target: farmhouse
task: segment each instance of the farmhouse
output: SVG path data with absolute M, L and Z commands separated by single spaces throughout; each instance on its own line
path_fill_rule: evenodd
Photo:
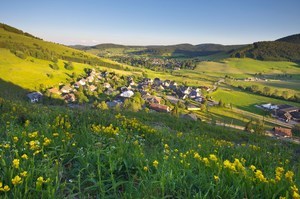
M 69 103 L 77 101 L 76 100 L 76 98 L 74 94 L 72 93 L 68 94 L 67 94 L 63 96 L 63 97 L 65 101 L 65 102 Z
M 43 94 L 39 92 L 34 92 L 27 94 L 27 97 L 30 99 L 31 103 L 35 103 L 41 100 L 43 96 Z
M 152 103 L 160 104 L 161 100 L 161 97 L 154 96 L 148 95 L 144 95 L 143 98 L 144 100 L 151 104 Z
M 134 94 L 134 92 L 130 90 L 128 90 L 120 94 L 121 97 L 128 98 L 132 97 Z
M 274 109 L 272 112 L 273 115 L 278 118 L 287 122 L 289 122 L 291 120 L 300 121 L 300 108 L 283 104 L 285 105 L 278 105 L 278 109 Z
M 69 93 L 72 89 L 70 86 L 66 85 L 64 86 L 60 89 L 61 94 L 62 93 Z
M 273 129 L 274 135 L 288 137 L 292 137 L 292 133 L 291 129 L 287 128 L 279 127 L 274 127 Z
M 278 109 L 278 106 L 277 105 L 273 105 L 270 103 L 266 104 L 261 105 L 262 108 L 270 110 Z

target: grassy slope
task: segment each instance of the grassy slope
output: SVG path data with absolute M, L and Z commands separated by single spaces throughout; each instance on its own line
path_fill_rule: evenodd
M 2 175 L 1 182 L 5 185 L 9 186 L 11 190 L 5 193 L 0 192 L 0 196 L 4 198 L 79 198 L 83 197 L 98 198 L 209 198 L 278 198 L 282 196 L 290 197 L 293 193 L 291 189 L 293 185 L 299 187 L 300 173 L 299 169 L 298 146 L 243 132 L 233 131 L 202 123 L 175 118 L 165 114 L 153 113 L 122 113 L 123 117 L 112 111 L 67 109 L 62 107 L 45 107 L 23 103 L 17 104 L 0 100 L 0 130 L 5 133 L 0 139 L 1 154 L 0 171 Z M 16 185 L 12 185 L 12 179 L 19 175 L 22 182 Z M 275 177 L 275 171 L 277 167 L 283 167 L 279 179 Z M 286 179 L 285 175 L 287 171 L 295 173 L 293 177 Z M 27 175 L 22 177 L 23 171 L 27 171 Z M 14 163 L 14 159 L 19 160 L 19 164 Z M 43 181 L 39 183 L 39 178 L 43 176 Z M 254 165 L 257 170 L 252 171 Z M 23 158 L 25 153 L 28 158 Z
M 0 28 L 0 42 L 9 42 L 18 44 L 19 43 L 28 47 L 35 48 L 36 46 L 37 45 L 49 50 L 54 51 L 58 54 L 70 57 L 78 57 L 82 56 L 91 57 L 97 57 L 97 56 L 81 51 L 62 45 L 37 39 L 14 33 L 6 31 L 5 30 Z
M 89 67 L 88 65 L 79 63 L 74 63 L 74 70 L 66 70 L 64 67 L 64 61 L 60 60 L 58 64 L 60 69 L 58 70 L 54 70 L 49 66 L 52 62 L 35 58 L 29 57 L 25 60 L 21 59 L 17 57 L 8 50 L 6 49 L 0 49 L 0 78 L 6 81 L 11 82 L 24 88 L 32 90 L 39 88 L 39 84 L 43 84 L 48 87 L 56 85 L 61 82 L 66 82 L 66 78 L 74 72 L 78 74 L 83 73 L 83 69 Z M 54 78 L 49 78 L 46 74 L 52 74 Z
M 224 89 L 220 88 L 215 92 L 211 95 L 217 100 L 223 99 L 221 100 L 226 103 L 231 103 L 238 108 L 248 111 L 252 112 L 256 112 L 260 110 L 259 109 L 254 107 L 254 105 L 258 105 L 264 103 L 285 104 L 289 104 L 297 106 L 299 106 L 299 103 L 287 102 L 289 101 L 275 99 L 273 98 L 262 96 L 250 93 L 243 92 L 238 90 L 230 89 Z
M 200 62 L 195 69 L 196 71 L 205 72 L 209 71 L 209 73 L 219 76 L 223 74 L 229 74 L 235 77 L 243 78 L 251 76 L 255 74 L 255 73 L 259 73 L 271 75 L 282 74 L 300 74 L 299 66 L 292 62 L 277 61 L 279 62 L 271 61 L 261 61 L 247 58 L 241 59 L 235 58 L 231 58 L 225 60 L 221 62 Z

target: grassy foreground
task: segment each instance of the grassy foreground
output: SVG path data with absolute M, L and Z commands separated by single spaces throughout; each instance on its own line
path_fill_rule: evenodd
M 44 107 L 39 105 L 21 104 L 0 100 L 0 130 L 2 134 L 0 141 L 0 198 L 136 198 L 275 198 L 283 197 L 290 198 L 299 198 L 300 168 L 298 154 L 300 150 L 299 146 L 272 140 L 256 135 L 247 134 L 243 132 L 233 132 L 214 126 L 192 121 L 175 118 L 168 115 L 142 112 L 136 113 L 91 110 L 82 108 L 72 110 L 61 107 Z

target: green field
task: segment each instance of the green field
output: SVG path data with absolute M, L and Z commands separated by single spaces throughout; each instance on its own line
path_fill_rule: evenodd
M 250 93 L 244 92 L 240 90 L 226 87 L 227 88 L 220 88 L 215 92 L 210 95 L 217 101 L 221 99 L 224 103 L 229 104 L 230 102 L 233 106 L 243 110 L 248 111 L 255 113 L 257 112 L 259 113 L 262 111 L 254 106 L 256 105 L 260 105 L 265 103 L 282 104 L 288 104 L 296 106 L 299 106 L 299 103 L 290 102 L 283 100 L 276 99 L 269 97 L 262 96 Z
M 56 86 L 61 82 L 64 83 L 70 75 L 74 72 L 78 74 L 82 74 L 84 68 L 88 68 L 91 66 L 84 64 L 74 63 L 74 70 L 66 70 L 64 67 L 64 62 L 66 61 L 60 60 L 58 61 L 59 70 L 54 70 L 48 65 L 54 63 L 49 61 L 34 58 L 30 57 L 24 60 L 17 57 L 8 50 L 0 48 L 0 78 L 6 81 L 20 86 L 26 89 L 35 90 L 39 89 L 41 83 L 42 84 L 47 87 Z
M 200 62 L 197 66 L 195 70 L 196 71 L 207 73 L 211 75 L 224 77 L 226 74 L 232 76 L 236 78 L 245 78 L 250 77 L 257 73 L 261 73 L 264 75 L 276 75 L 280 74 L 299 75 L 300 73 L 300 69 L 298 64 L 292 62 L 288 62 L 278 61 L 279 62 L 271 61 L 262 61 L 246 58 L 241 59 L 235 58 L 230 58 L 219 62 Z

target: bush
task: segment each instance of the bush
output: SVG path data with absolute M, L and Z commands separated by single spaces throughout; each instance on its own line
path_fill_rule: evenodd
M 74 67 L 72 62 L 70 60 L 68 63 L 64 63 L 64 68 L 68 70 L 74 70 Z
M 59 67 L 57 63 L 52 63 L 54 64 L 49 64 L 50 68 L 52 68 L 54 70 L 59 70 Z

